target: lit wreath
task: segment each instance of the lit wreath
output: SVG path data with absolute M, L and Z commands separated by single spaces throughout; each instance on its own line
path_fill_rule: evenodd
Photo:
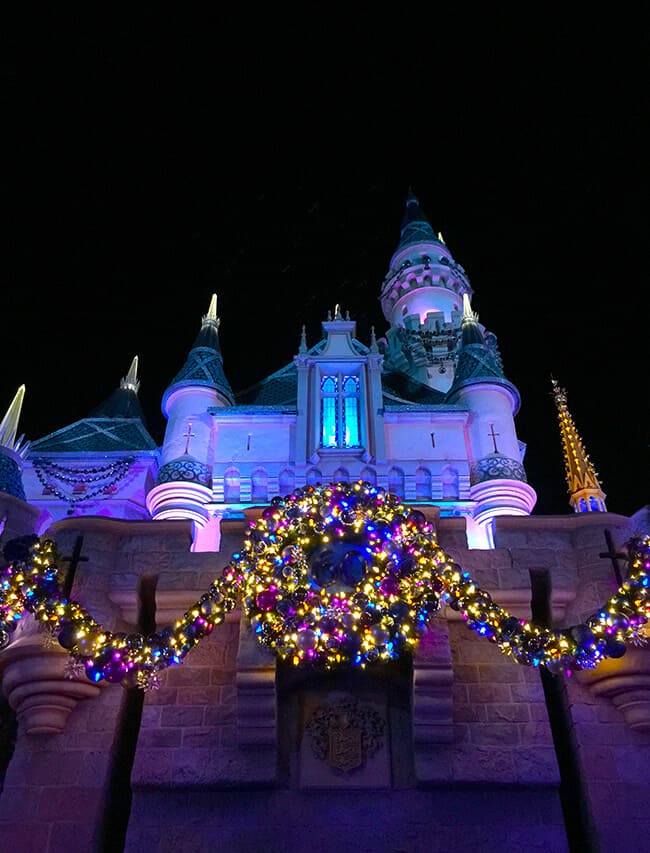
M 380 488 L 360 481 L 299 489 L 286 498 L 276 497 L 247 532 L 241 552 L 234 555 L 231 562 L 245 611 L 259 640 L 283 659 L 297 665 L 305 663 L 324 668 L 348 664 L 364 666 L 369 662 L 390 660 L 415 647 L 429 617 L 439 609 L 443 585 L 436 576 L 435 565 L 448 559 L 431 538 L 432 529 L 421 510 L 406 508 L 397 497 Z

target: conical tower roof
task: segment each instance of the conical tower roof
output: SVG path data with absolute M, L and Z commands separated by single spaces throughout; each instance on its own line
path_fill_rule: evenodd
M 220 321 L 217 315 L 217 295 L 213 293 L 208 312 L 202 319 L 201 327 L 185 363 L 166 390 L 163 397 L 162 408 L 165 415 L 167 401 L 172 392 L 181 387 L 203 386 L 212 388 L 230 405 L 234 405 L 235 401 L 233 392 L 224 372 L 218 333 Z
M 505 377 L 498 352 L 495 347 L 488 344 L 478 323 L 478 316 L 471 308 L 468 294 L 463 294 L 463 313 L 461 329 L 461 338 L 453 383 L 447 393 L 447 399 L 451 400 L 460 388 L 477 383 L 492 382 L 503 386 L 509 389 L 514 399 L 514 414 L 520 407 L 520 396 L 518 391 L 512 383 Z
M 85 418 L 33 442 L 32 449 L 40 453 L 57 452 L 92 452 L 150 450 L 155 449 L 156 443 L 147 430 L 144 413 L 137 395 L 140 383 L 137 377 L 138 357 L 134 356 L 126 377 L 122 378 L 117 389 Z
M 576 512 L 606 511 L 604 493 L 599 482 L 597 474 L 586 452 L 567 406 L 567 395 L 565 389 L 560 387 L 556 380 L 552 377 L 553 394 L 557 409 L 564 457 L 566 478 L 571 505 Z
M 137 354 L 133 359 L 126 377 L 122 378 L 118 388 L 103 402 L 90 413 L 89 418 L 138 418 L 146 425 L 145 415 L 138 397 L 140 382 L 137 377 L 138 363 Z
M 413 192 L 412 188 L 409 187 L 406 200 L 406 206 L 401 227 L 400 240 L 396 252 L 416 243 L 431 242 L 441 245 L 445 245 L 440 235 L 436 236 L 427 218 L 422 210 L 418 199 Z

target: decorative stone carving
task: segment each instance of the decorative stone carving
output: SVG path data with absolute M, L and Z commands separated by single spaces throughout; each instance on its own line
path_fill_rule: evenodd
M 595 695 L 607 697 L 622 714 L 628 726 L 637 731 L 650 732 L 650 647 L 639 647 L 631 646 L 623 657 L 617 659 L 607 658 L 600 662 L 596 669 L 576 672 L 578 682 L 588 687 Z
M 302 733 L 299 756 L 299 784 L 302 789 L 317 788 L 346 789 L 389 788 L 391 784 L 391 763 L 388 733 L 388 711 L 383 691 L 367 690 L 358 696 L 349 690 L 315 691 L 307 689 L 302 696 Z
M 318 759 L 325 761 L 334 771 L 346 774 L 356 770 L 365 764 L 367 758 L 373 755 L 384 743 L 385 722 L 381 715 L 373 708 L 364 706 L 352 697 L 344 696 L 319 705 L 315 710 L 305 730 L 311 741 L 312 754 Z
M 17 717 L 19 723 L 27 734 L 57 734 L 63 731 L 69 715 L 80 700 L 93 698 L 99 695 L 100 688 L 86 679 L 84 675 L 70 675 L 69 656 L 63 649 L 49 642 L 49 637 L 39 631 L 37 626 L 28 626 L 0 656 L 0 675 L 2 682 L 2 689 Z

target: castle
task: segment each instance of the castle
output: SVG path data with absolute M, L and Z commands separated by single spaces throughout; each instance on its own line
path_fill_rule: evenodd
M 35 542 L 53 542 L 61 584 L 55 595 L 46 572 L 29 579 L 6 573 L 0 659 L 3 698 L 0 813 L 1 848 L 16 851 L 118 850 L 347 851 L 619 851 L 634 846 L 649 831 L 650 656 L 630 613 L 644 610 L 644 593 L 615 598 L 631 562 L 629 542 L 648 531 L 638 519 L 612 514 L 569 412 L 566 391 L 554 383 L 571 510 L 562 516 L 533 515 L 537 496 L 524 471 L 525 446 L 514 426 L 521 399 L 502 363 L 496 337 L 472 310 L 470 280 L 409 191 L 400 235 L 379 295 L 388 330 L 362 343 L 344 306 L 331 306 L 316 344 L 301 336 L 293 362 L 241 392 L 232 390 L 220 344 L 216 293 L 202 318 L 186 359 L 161 396 L 167 431 L 160 447 L 148 432 L 139 399 L 138 357 L 114 391 L 85 418 L 29 443 L 18 437 L 22 386 L 0 424 L 0 514 L 5 568 L 18 556 L 29 563 Z M 600 642 L 584 624 L 607 600 L 614 600 L 605 637 Z M 623 629 L 632 633 L 640 643 L 621 643 Z M 573 634 L 544 633 L 575 625 Z

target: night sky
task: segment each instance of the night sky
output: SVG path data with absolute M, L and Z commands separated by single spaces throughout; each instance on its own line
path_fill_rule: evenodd
M 386 333 L 378 295 L 399 235 L 408 187 L 471 280 L 478 319 L 498 338 L 506 375 L 519 389 L 523 402 L 516 421 L 530 483 L 539 494 L 535 513 L 570 513 L 550 376 L 567 389 L 569 409 L 606 492 L 608 510 L 629 515 L 649 502 L 647 303 L 648 279 L 648 28 L 640 17 L 582 20 L 535 9 L 541 18 L 509 17 L 498 11 L 415 14 L 378 20 L 368 12 L 337 15 L 327 7 L 311 7 L 299 20 L 274 8 L 262 13 L 252 7 L 203 17 L 139 5 L 123 13 L 40 11 L 36 19 L 5 26 L 2 64 L 4 245 L 2 251 L 0 408 L 3 414 L 21 383 L 27 388 L 19 430 L 33 440 L 84 417 L 116 388 L 136 353 L 148 428 L 159 443 L 165 430 L 159 400 L 186 358 L 214 292 L 218 293 L 225 372 L 237 392 L 291 361 L 305 323 L 309 346 L 317 342 L 328 310 L 338 303 L 357 321 L 357 337 L 368 344 L 371 328 Z

